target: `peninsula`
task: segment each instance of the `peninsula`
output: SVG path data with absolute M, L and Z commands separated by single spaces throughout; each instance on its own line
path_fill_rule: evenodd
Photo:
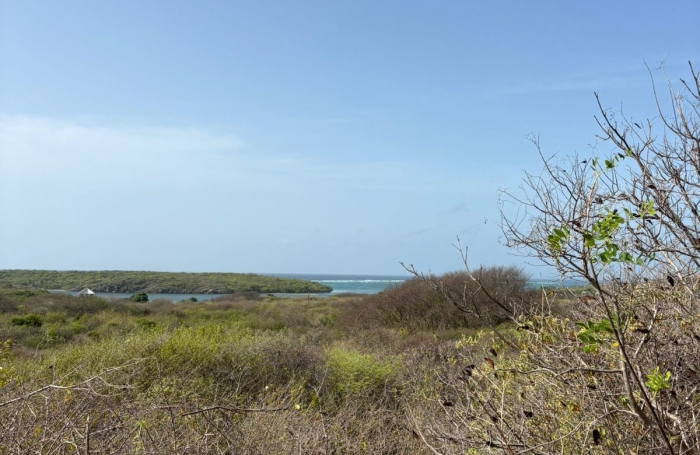
M 254 274 L 230 273 L 186 273 L 139 271 L 60 271 L 38 270 L 0 270 L 0 287 L 27 287 L 76 291 L 87 287 L 96 292 L 109 292 L 130 293 L 134 292 L 161 293 L 223 294 L 252 291 L 262 293 L 324 293 L 331 292 L 333 288 L 311 281 Z

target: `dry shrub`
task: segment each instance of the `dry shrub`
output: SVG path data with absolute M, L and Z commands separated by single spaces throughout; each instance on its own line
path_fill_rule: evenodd
M 568 319 L 545 315 L 519 321 L 521 328 L 465 338 L 451 345 L 445 343 L 435 350 L 413 351 L 412 383 L 425 385 L 418 392 L 421 398 L 409 409 L 426 444 L 443 454 L 481 453 L 626 453 L 649 454 L 665 453 L 694 454 L 699 408 L 700 358 L 695 354 L 700 347 L 700 336 L 695 333 L 700 327 L 700 316 L 680 316 L 679 309 L 688 304 L 689 294 L 646 286 L 637 288 L 625 301 L 626 309 L 635 313 L 622 333 L 624 343 L 634 355 L 635 368 L 626 372 L 624 361 L 620 358 L 615 336 L 595 319 L 598 329 L 585 328 Z M 658 435 L 644 427 L 654 423 L 642 420 L 636 412 L 645 412 L 652 420 L 658 415 L 672 448 Z M 628 397 L 632 374 L 638 376 L 650 398 L 651 407 L 638 390 L 633 393 L 634 403 Z M 594 309 L 590 305 L 573 308 L 571 314 L 581 321 L 590 321 Z M 653 307 L 646 306 L 653 296 L 659 302 Z
M 145 316 L 154 315 L 161 315 L 176 314 L 181 309 L 190 304 L 174 303 L 170 300 L 166 299 L 157 299 L 150 302 L 135 302 L 128 299 L 120 299 L 118 300 L 112 300 L 108 302 L 108 308 L 118 313 L 136 316 L 141 315 Z
M 414 278 L 377 294 L 371 295 L 345 306 L 338 317 L 338 326 L 351 330 L 384 327 L 402 328 L 412 332 L 427 330 L 434 331 L 441 331 L 465 327 L 477 327 L 489 324 L 497 324 L 508 319 L 510 315 L 496 303 L 505 300 L 529 309 L 536 300 L 537 293 L 527 289 L 528 277 L 522 270 L 516 267 L 489 267 L 479 270 L 475 280 L 465 272 L 450 272 L 430 280 Z M 454 304 L 453 300 L 459 301 L 463 307 Z
M 7 297 L 0 295 L 0 312 L 5 313 L 15 312 L 18 308 L 19 304 L 16 302 Z
M 214 403 L 161 401 L 157 399 L 137 401 L 126 392 L 116 397 L 95 382 L 79 388 L 65 389 L 51 389 L 5 406 L 3 414 L 7 418 L 0 420 L 0 445 L 8 453 L 140 453 L 163 454 L 288 454 L 292 453 L 315 454 L 354 453 L 405 455 L 427 453 L 414 437 L 403 416 L 378 406 L 368 410 L 350 403 L 332 415 L 296 405 L 288 393 L 261 395 L 258 401 L 247 408 L 221 399 Z
M 210 300 L 213 302 L 227 302 L 250 301 L 256 301 L 262 299 L 260 293 L 252 291 L 247 291 L 243 292 L 239 292 L 216 297 Z
M 44 294 L 36 295 L 23 301 L 24 310 L 38 313 L 55 312 L 63 312 L 69 316 L 75 317 L 85 314 L 93 314 L 107 309 L 109 305 L 107 301 L 97 297 L 76 297 L 69 294 L 57 293 Z
M 480 353 L 474 349 L 484 341 L 466 340 L 455 345 L 455 353 L 437 373 L 437 394 L 424 393 L 425 399 L 415 410 L 426 446 L 431 445 L 438 453 L 523 453 L 660 454 L 687 455 L 700 453 L 700 356 L 700 308 L 698 271 L 700 267 L 700 214 L 697 209 L 700 185 L 700 75 L 691 68 L 691 78 L 677 91 L 669 82 L 670 115 L 659 111 L 659 126 L 615 114 L 600 105 L 599 123 L 603 139 L 615 148 L 609 155 L 544 159 L 542 173 L 527 174 L 518 194 L 505 194 L 503 212 L 502 226 L 507 244 L 553 267 L 564 277 L 584 280 L 593 288 L 575 300 L 565 319 L 548 311 L 549 305 L 517 319 L 517 330 L 495 330 Z
M 397 360 L 344 349 L 331 350 L 326 354 L 317 346 L 310 345 L 304 337 L 269 332 L 255 334 L 212 325 L 198 328 L 181 328 L 171 333 L 141 332 L 128 337 L 95 342 L 91 345 L 71 346 L 39 362 L 17 362 L 11 370 L 10 376 L 25 378 L 0 388 L 0 446 L 8 453 L 170 453 L 273 454 L 306 453 L 312 454 L 361 453 L 410 454 L 423 452 L 401 410 L 402 394 L 398 393 L 403 370 Z

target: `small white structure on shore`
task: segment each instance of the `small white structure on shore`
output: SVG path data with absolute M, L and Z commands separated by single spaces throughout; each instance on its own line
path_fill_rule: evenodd
M 78 295 L 79 296 L 81 297 L 86 296 L 94 296 L 95 294 L 92 290 L 88 288 L 85 288 L 79 292 Z

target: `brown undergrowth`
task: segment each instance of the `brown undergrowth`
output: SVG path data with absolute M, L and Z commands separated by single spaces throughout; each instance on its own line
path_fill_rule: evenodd
M 160 301 L 141 303 L 52 294 L 25 295 L 14 299 L 0 315 L 0 332 L 6 341 L 0 360 L 0 453 L 320 453 L 427 453 L 408 410 L 421 408 L 419 389 L 429 386 L 431 370 L 446 359 L 443 351 L 463 335 L 458 326 L 435 325 L 431 331 L 419 319 L 398 326 L 382 320 L 375 324 L 346 325 L 360 308 L 401 300 L 406 290 L 397 287 L 378 297 L 347 296 L 323 299 L 233 298 L 201 303 Z M 29 317 L 35 324 L 17 323 Z

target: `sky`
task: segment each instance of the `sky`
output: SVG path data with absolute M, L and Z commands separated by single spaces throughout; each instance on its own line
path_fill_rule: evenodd
M 542 167 L 529 135 L 538 135 L 545 155 L 606 153 L 611 146 L 596 141 L 596 91 L 605 105 L 640 120 L 656 116 L 647 64 L 655 78 L 662 62 L 671 81 L 688 74 L 688 60 L 700 67 L 700 1 L 680 1 L 412 1 L 357 0 L 349 1 L 76 1 L 0 0 L 0 269 L 139 270 L 203 272 L 405 274 L 400 261 L 437 274 L 463 267 L 455 241 L 468 248 L 468 266 L 517 265 L 536 276 L 551 276 L 553 272 L 505 248 L 499 226 L 499 191 L 517 191 L 525 171 L 537 173 Z

